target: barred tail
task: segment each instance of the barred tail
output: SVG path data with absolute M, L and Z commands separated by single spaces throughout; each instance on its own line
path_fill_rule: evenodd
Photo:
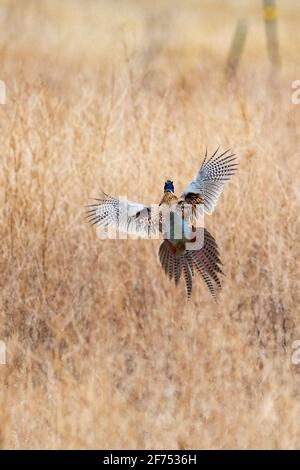
M 209 290 L 214 299 L 216 299 L 217 294 L 221 287 L 221 283 L 218 275 L 223 273 L 219 265 L 222 265 L 219 255 L 218 247 L 212 235 L 204 228 L 204 240 L 202 248 L 198 250 L 185 250 L 181 255 L 176 254 L 176 249 L 170 241 L 166 240 L 161 244 L 159 251 L 160 262 L 166 274 L 169 276 L 170 280 L 174 279 L 177 286 L 182 273 L 184 278 L 187 292 L 188 299 L 190 299 L 192 293 L 193 279 L 193 275 L 197 272 L 201 275 Z

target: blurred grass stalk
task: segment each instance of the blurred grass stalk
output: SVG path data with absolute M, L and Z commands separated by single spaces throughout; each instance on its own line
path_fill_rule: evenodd
M 263 13 L 265 24 L 267 41 L 267 45 L 268 53 L 271 63 L 276 67 L 280 67 L 279 46 L 277 26 L 277 9 L 275 0 L 263 0 Z
M 244 19 L 240 19 L 237 23 L 235 31 L 229 52 L 226 64 L 225 72 L 228 77 L 229 78 L 233 77 L 236 73 L 238 66 L 244 47 L 248 30 L 248 22 Z

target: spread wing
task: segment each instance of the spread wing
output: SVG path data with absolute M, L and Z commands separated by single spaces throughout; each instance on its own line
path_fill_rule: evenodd
M 154 237 L 158 236 L 159 230 L 159 220 L 158 211 L 151 207 L 135 202 L 129 201 L 125 198 L 116 198 L 105 193 L 103 199 L 94 199 L 98 202 L 88 205 L 87 216 L 90 222 L 100 227 L 108 227 L 130 235 L 145 238 Z
M 184 202 L 196 206 L 204 203 L 204 211 L 209 214 L 211 214 L 215 208 L 220 195 L 223 189 L 225 184 L 235 172 L 237 167 L 236 158 L 235 154 L 231 154 L 230 149 L 218 155 L 219 148 L 217 149 L 212 156 L 208 158 L 207 151 L 201 167 L 191 182 L 186 187 L 181 197 L 183 198 Z

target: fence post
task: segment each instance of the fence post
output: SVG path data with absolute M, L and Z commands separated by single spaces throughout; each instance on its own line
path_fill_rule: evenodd
M 273 66 L 280 67 L 279 46 L 277 26 L 277 9 L 275 0 L 263 0 L 263 14 L 265 23 L 267 43 L 268 54 L 271 62 Z
M 248 22 L 244 19 L 240 19 L 237 24 L 229 52 L 226 64 L 225 73 L 226 71 L 227 76 L 231 76 L 235 75 L 244 47 L 248 30 Z

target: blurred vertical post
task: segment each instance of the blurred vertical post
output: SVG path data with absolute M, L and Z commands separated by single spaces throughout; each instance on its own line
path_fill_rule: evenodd
M 277 26 L 277 9 L 275 0 L 263 0 L 263 13 L 265 24 L 266 31 L 267 43 L 268 54 L 271 62 L 275 67 L 279 67 L 280 63 L 279 50 L 279 46 Z
M 248 22 L 244 19 L 240 19 L 237 24 L 227 59 L 225 71 L 227 76 L 230 77 L 234 76 L 236 72 L 244 47 L 248 30 Z

